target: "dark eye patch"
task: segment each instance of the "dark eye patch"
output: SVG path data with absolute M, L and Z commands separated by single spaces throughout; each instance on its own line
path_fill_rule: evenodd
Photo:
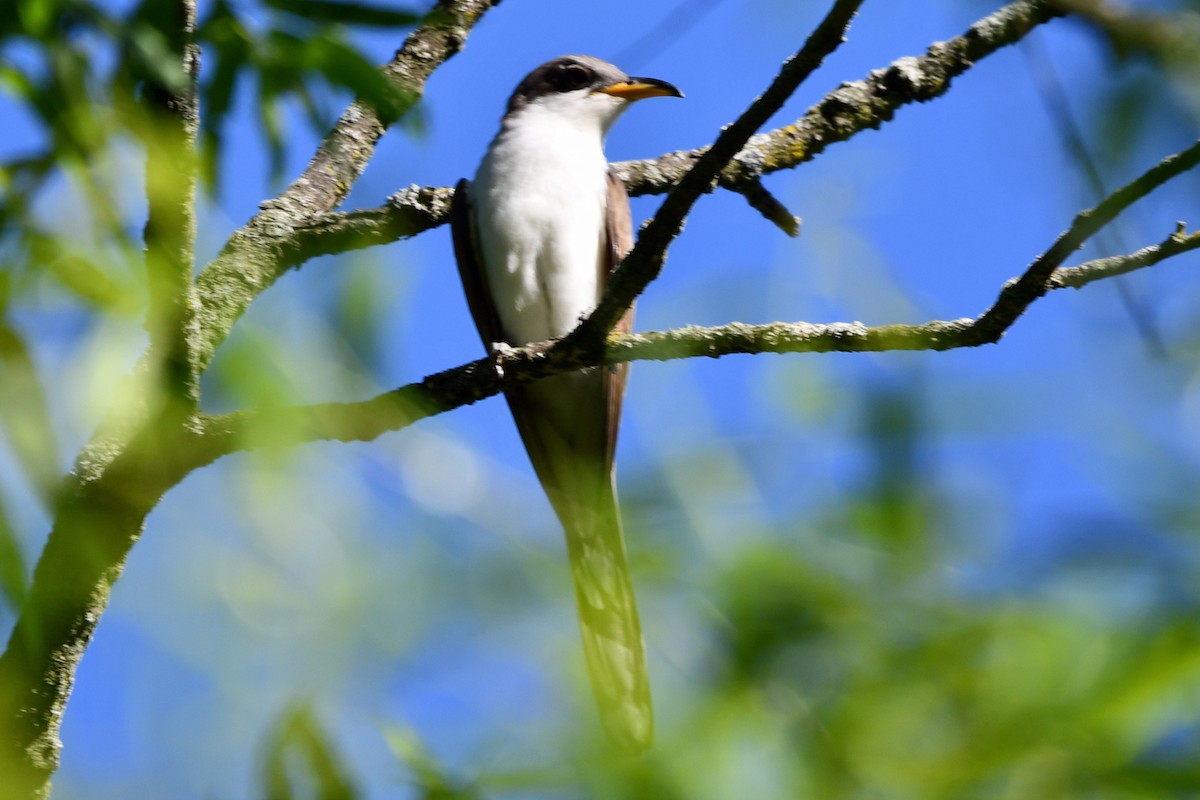
M 579 64 L 565 64 L 555 73 L 553 81 L 556 89 L 561 92 L 573 91 L 586 87 L 595 80 L 591 70 Z

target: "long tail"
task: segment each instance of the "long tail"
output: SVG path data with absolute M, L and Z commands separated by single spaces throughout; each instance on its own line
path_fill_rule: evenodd
M 603 724 L 610 737 L 627 750 L 641 752 L 649 748 L 653 738 L 653 716 L 643 641 L 614 490 L 610 481 L 607 492 L 601 492 L 595 512 L 569 526 L 564 520 L 584 649 L 592 686 Z
M 595 699 L 606 731 L 617 744 L 632 752 L 646 751 L 653 740 L 653 716 L 641 629 L 628 565 L 613 479 L 609 399 L 604 390 L 608 376 L 598 370 L 558 376 L 510 390 L 507 397 L 522 438 L 540 480 L 565 530 L 585 655 Z

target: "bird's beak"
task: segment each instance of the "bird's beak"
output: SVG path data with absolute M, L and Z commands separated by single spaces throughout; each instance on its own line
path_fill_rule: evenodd
M 677 88 L 668 82 L 652 78 L 638 77 L 631 77 L 626 80 L 615 83 L 605 87 L 593 90 L 597 93 L 603 93 L 626 100 L 633 101 L 651 97 L 669 96 L 683 98 L 683 93 Z

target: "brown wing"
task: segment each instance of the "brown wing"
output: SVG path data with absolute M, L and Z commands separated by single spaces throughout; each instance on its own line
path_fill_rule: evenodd
M 609 276 L 617 267 L 632 248 L 634 243 L 630 205 L 626 187 L 620 179 L 610 171 L 608 177 L 606 212 L 607 262 L 600 277 L 600 287 L 607 287 Z M 611 467 L 614 460 L 616 442 L 629 368 L 629 364 L 622 364 L 606 371 L 605 388 L 608 410 L 606 434 L 607 439 L 606 450 L 608 463 Z M 633 328 L 634 310 L 632 306 L 618 323 L 615 330 L 626 334 L 631 333 Z
M 462 178 L 456 186 L 450 212 L 451 231 L 458 269 L 470 311 L 485 347 L 490 352 L 494 343 L 504 341 L 500 328 L 497 314 L 486 286 L 486 277 L 479 251 L 469 190 L 469 182 Z

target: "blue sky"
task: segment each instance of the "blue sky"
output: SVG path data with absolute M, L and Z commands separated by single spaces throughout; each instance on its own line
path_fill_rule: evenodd
M 529 755 L 519 746 L 591 712 L 578 690 L 579 657 L 559 531 L 524 457 L 503 403 L 494 398 L 372 442 L 232 458 L 192 476 L 153 513 L 84 662 L 66 720 L 57 797 L 243 796 L 251 785 L 256 746 L 270 719 L 296 696 L 312 699 L 375 797 L 403 796 L 403 775 L 382 734 L 411 728 L 449 764 L 511 763 Z M 826 512 L 870 479 L 873 454 L 862 435 L 872 400 L 886 392 L 915 404 L 923 434 L 917 458 L 947 528 L 938 579 L 968 596 L 1062 593 L 1066 604 L 1103 604 L 1104 614 L 1135 614 L 1178 591 L 1196 558 L 1159 524 L 1163 507 L 1187 495 L 1200 466 L 1200 396 L 1194 366 L 1179 358 L 1196 336 L 1195 254 L 1124 279 L 1175 355 L 1154 357 L 1112 282 L 1046 297 L 997 346 L 945 353 L 767 356 L 634 365 L 619 456 L 619 491 L 640 516 L 629 530 L 660 714 L 669 730 L 704 654 L 705 583 L 715 565 L 752 542 L 786 538 L 832 559 L 874 544 L 848 541 Z M 1011 47 L 971 69 L 942 100 L 901 110 L 893 123 L 832 147 L 812 164 L 767 178 L 769 188 L 805 220 L 801 238 L 790 240 L 732 195 L 705 196 L 637 309 L 639 329 L 773 320 L 911 322 L 975 315 L 1093 199 L 1044 108 L 1029 52 Z M 345 258 L 320 259 L 285 277 L 253 306 L 213 369 L 237 371 L 237 353 L 268 354 L 285 390 L 298 401 L 360 398 L 481 355 L 454 270 L 447 229 Z M 558 2 L 506 0 L 427 86 L 422 136 L 391 131 L 345 207 L 373 207 L 407 184 L 449 185 L 474 171 L 515 82 L 536 64 L 566 52 L 617 58 L 676 4 Z M 639 103 L 616 125 L 607 144 L 611 161 L 707 144 L 767 83 L 824 11 L 824 4 L 725 0 L 660 49 L 638 48 L 622 68 L 676 83 L 688 98 Z M 144 345 L 137 319 L 98 324 L 50 298 L 22 317 L 57 400 L 66 464 L 103 413 L 100 405 Z M 867 2 L 844 45 L 771 123 L 786 123 L 835 86 L 959 33 L 994 4 L 943 0 L 918 4 Z M 1099 103 L 1141 66 L 1118 63 L 1081 23 L 1059 20 L 1037 34 L 1085 132 L 1101 137 Z M 201 264 L 273 192 L 243 92 L 225 140 L 224 188 L 201 218 Z M 1197 180 L 1188 176 L 1123 217 L 1120 233 L 1133 249 L 1159 240 L 1195 207 Z M 1160 127 L 1105 173 L 1113 188 L 1190 141 L 1193 130 Z M 1050 581 L 1061 565 L 1086 553 L 1129 562 L 1108 588 Z M 338 329 L 343 299 L 352 293 L 378 316 L 364 346 Z M 30 502 L 16 508 L 29 559 L 38 551 L 48 523 Z M 298 120 L 288 140 L 287 177 L 302 169 L 316 141 Z M 656 573 L 655 545 L 687 554 L 668 581 Z M 376 34 L 361 39 L 374 60 L 385 61 L 401 40 Z M 635 199 L 635 217 L 651 216 L 660 198 Z M 0 142 L 14 148 L 23 135 L 19 117 Z M 47 213 L 67 202 L 64 190 L 46 202 Z M 137 169 L 133 155 L 120 155 L 116 168 Z M 20 491 L 6 462 L 5 486 Z

